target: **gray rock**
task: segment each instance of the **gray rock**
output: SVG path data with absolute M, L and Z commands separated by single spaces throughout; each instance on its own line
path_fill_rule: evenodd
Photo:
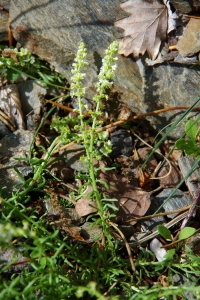
M 0 13 L 0 41 L 7 41 L 8 39 L 8 24 L 9 14 Z M 2 8 L 3 7 L 7 12 L 9 9 L 10 0 L 1 0 L 0 4 Z
M 183 57 L 190 56 L 191 56 L 200 51 L 200 39 L 199 35 L 200 27 L 200 20 L 196 19 L 191 19 L 187 25 L 187 26 L 184 31 L 182 36 L 179 40 L 176 46 L 179 52 Z
M 114 21 L 128 15 L 118 7 L 122 0 L 93 0 L 89 1 L 81 0 L 56 1 L 36 0 L 25 1 L 21 0 L 16 1 L 11 0 L 10 9 L 10 19 L 14 37 L 22 46 L 26 47 L 33 53 L 50 62 L 61 73 L 70 81 L 72 63 L 77 51 L 78 46 L 82 40 L 84 41 L 88 50 L 88 58 L 89 64 L 86 70 L 86 76 L 85 85 L 87 89 L 86 99 L 91 100 L 95 92 L 93 85 L 97 80 L 97 75 L 101 66 L 101 60 L 104 56 L 105 50 L 112 41 L 122 37 L 122 30 L 114 26 Z M 192 69 L 188 66 L 182 65 L 172 65 L 166 64 L 148 67 L 141 60 L 136 63 L 132 56 L 126 57 L 119 55 L 118 64 L 113 86 L 110 92 L 110 100 L 111 111 L 115 101 L 129 108 L 137 114 L 144 113 L 157 109 L 179 105 L 191 105 L 197 100 L 200 93 L 200 87 L 199 82 L 200 72 L 197 67 Z M 175 111 L 156 116 L 149 118 L 153 127 L 159 130 L 168 125 L 181 115 L 183 111 Z M 183 131 L 183 125 L 180 132 L 180 127 L 169 136 L 177 139 Z M 188 4 L 188 0 L 183 3 Z
M 78 144 L 73 144 L 65 150 L 60 152 L 62 156 L 64 156 L 66 159 L 66 166 L 78 171 L 82 170 L 86 170 L 86 165 L 84 161 L 80 161 L 80 157 L 83 155 L 85 155 L 85 152 L 84 147 Z
M 105 50 L 112 41 L 119 37 L 122 31 L 114 26 L 115 20 L 127 15 L 119 6 L 121 0 L 102 0 L 86 2 L 85 0 L 78 1 L 70 0 L 66 2 L 62 0 L 54 1 L 50 3 L 45 0 L 36 0 L 22 1 L 19 3 L 13 0 L 10 5 L 10 18 L 13 30 L 13 34 L 17 41 L 34 53 L 53 64 L 57 70 L 63 74 L 69 81 L 71 76 L 71 64 L 75 56 L 79 43 L 84 40 L 88 50 L 88 58 L 89 64 L 87 68 L 86 84 L 88 88 L 87 97 L 92 98 L 94 91 L 93 85 L 97 79 L 97 74 L 101 65 L 101 60 L 105 53 Z M 134 74 L 137 69 L 137 65 L 129 58 L 129 68 L 126 69 L 126 65 L 123 60 L 120 60 L 120 65 L 119 72 L 124 79 L 122 83 L 118 82 L 121 87 L 126 80 L 126 74 L 131 77 L 136 76 L 141 76 L 138 74 Z M 136 93 L 134 90 L 134 83 L 132 83 L 133 98 Z M 124 77 L 123 70 L 127 70 Z
M 33 138 L 33 133 L 22 129 L 19 129 L 13 133 L 2 138 L 0 142 L 0 159 L 1 163 L 0 168 L 0 187 L 5 187 L 7 188 L 6 192 L 11 192 L 14 185 L 21 183 L 21 181 L 18 176 L 13 167 L 17 168 L 23 176 L 27 176 L 31 171 L 32 173 L 32 168 L 27 164 L 23 161 L 14 160 L 17 158 L 27 158 L 31 142 Z
M 196 67 L 192 68 L 183 66 L 185 65 L 165 64 L 156 66 L 150 67 L 141 66 L 144 75 L 143 76 L 146 83 L 145 88 L 145 95 L 144 102 L 141 101 L 141 105 L 143 105 L 143 110 L 147 111 L 158 110 L 164 107 L 182 106 L 184 105 L 191 106 L 199 98 L 200 92 L 200 87 L 199 83 L 200 77 L 200 69 Z M 167 112 L 158 115 L 154 117 L 148 117 L 153 127 L 160 131 L 163 127 L 178 119 L 186 111 L 182 110 L 178 110 L 176 111 Z M 184 122 L 178 125 L 169 136 L 176 139 L 179 138 L 184 131 Z M 188 115 L 187 118 L 196 117 L 198 113 L 194 112 Z M 163 131 L 166 132 L 169 127 Z
M 122 0 L 93 0 L 89 2 L 82 0 L 70 0 L 66 1 L 60 0 L 50 2 L 45 0 L 31 0 L 27 2 L 23 0 L 16 1 L 11 0 L 10 9 L 10 18 L 13 34 L 15 38 L 22 46 L 27 48 L 33 53 L 53 64 L 57 70 L 61 73 L 70 81 L 72 63 L 77 52 L 78 46 L 82 40 L 84 41 L 88 50 L 88 58 L 89 64 L 86 70 L 86 76 L 85 85 L 87 88 L 86 98 L 91 99 L 96 91 L 93 86 L 97 79 L 97 75 L 101 66 L 101 59 L 105 56 L 105 51 L 111 42 L 122 35 L 122 30 L 114 26 L 114 21 L 128 15 L 118 7 Z M 117 71 L 112 91 L 120 101 L 124 101 L 137 109 L 142 97 L 142 79 L 137 65 L 133 59 L 119 56 Z
M 133 144 L 132 135 L 127 132 L 127 131 L 123 129 L 120 129 L 111 134 L 110 139 L 111 139 L 112 147 L 112 156 L 117 156 L 122 155 L 129 156 L 133 154 Z
M 150 230 L 152 231 L 156 230 L 158 225 L 167 223 L 165 216 L 158 216 L 160 217 L 155 217 L 145 220 L 140 221 L 140 224 L 144 227 L 142 228 L 146 228 L 146 230 Z M 147 216 L 150 215 L 154 214 L 159 208 L 160 207 L 159 203 L 155 197 L 153 196 L 151 196 L 151 204 L 148 210 L 145 215 Z M 162 209 L 158 211 L 160 212 L 164 212 L 164 210 Z
M 165 202 L 170 195 L 175 189 L 171 188 L 167 189 L 165 189 L 155 197 L 159 204 L 163 206 L 164 211 L 167 212 L 178 209 L 183 208 L 184 206 L 192 204 L 192 202 L 190 196 L 186 194 L 179 190 L 178 189 L 175 193 L 166 203 Z M 171 214 L 167 216 L 172 219 L 177 215 L 175 214 Z M 163 204 L 163 203 L 165 203 L 164 206 Z
M 27 129 L 30 130 L 34 130 L 38 125 L 39 116 L 40 114 L 43 103 L 43 99 L 47 92 L 47 90 L 39 83 L 33 80 L 28 80 L 18 84 L 18 88 L 20 100 L 22 105 L 22 109 L 24 114 L 24 116 L 26 116 Z
M 8 128 L 4 123 L 0 121 L 0 139 L 7 135 L 11 133 L 11 132 Z
M 85 222 L 81 227 L 81 236 L 86 240 L 90 242 L 97 240 L 99 240 L 101 238 L 102 234 L 102 230 L 101 226 L 97 225 L 92 225 L 92 223 L 90 222 Z
M 179 167 L 183 177 L 187 177 L 189 173 L 192 169 L 196 162 L 196 158 L 192 156 L 186 155 L 188 156 L 183 156 L 179 157 L 178 162 Z M 197 191 L 196 187 L 192 182 L 193 178 L 199 178 L 200 174 L 200 164 L 199 162 L 195 169 L 185 181 L 191 195 L 195 195 L 195 194 Z
M 187 13 L 191 12 L 192 8 L 190 4 L 190 1 L 188 0 L 170 0 L 171 4 L 173 5 L 175 9 L 179 11 L 179 12 L 183 14 L 187 14 Z
M 194 255 L 199 256 L 200 254 L 200 236 L 198 232 L 196 233 L 192 236 L 186 240 L 186 245 L 193 251 Z
M 174 60 L 175 63 L 187 64 L 190 65 L 198 63 L 197 56 L 197 55 L 190 56 L 188 57 L 184 57 L 180 54 L 178 54 L 176 58 Z
M 17 251 L 9 249 L 4 249 L 0 251 L 0 269 L 2 269 L 9 264 L 10 264 L 12 265 L 11 266 L 5 269 L 4 274 L 11 274 L 18 273 L 22 271 L 26 268 L 29 270 L 33 270 L 29 262 L 28 264 L 27 257 L 24 257 L 23 254 L 24 249 L 18 248 Z M 12 264 L 10 263 L 13 262 L 18 262 L 18 264 Z
M 196 283 L 195 286 L 197 286 L 199 285 L 199 281 L 198 278 L 191 274 L 189 278 L 183 274 L 182 274 L 179 272 L 173 276 L 173 281 L 175 286 L 190 286 Z M 181 296 L 184 296 L 184 299 L 191 300 L 198 299 L 196 298 L 197 294 L 198 293 L 192 292 L 186 292 Z

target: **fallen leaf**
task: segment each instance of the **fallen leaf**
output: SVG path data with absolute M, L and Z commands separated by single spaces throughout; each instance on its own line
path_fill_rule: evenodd
M 13 84 L 11 84 L 4 87 L 1 89 L 0 100 L 0 109 L 9 116 L 16 126 L 17 128 L 22 129 L 20 128 L 25 129 L 25 125 L 23 117 L 23 111 L 22 113 L 21 103 L 19 99 L 19 97 L 17 85 Z
M 130 0 L 126 2 L 121 4 L 120 7 L 130 14 L 130 16 L 115 22 L 115 26 L 119 27 L 124 29 L 124 38 L 120 41 L 119 46 L 119 53 L 127 56 L 131 54 L 135 57 L 139 57 L 139 54 L 143 54 L 147 51 L 151 59 L 155 60 L 158 54 L 161 42 L 166 39 L 167 29 L 167 7 L 158 0 L 154 0 L 153 2 L 149 2 L 142 0 Z
M 92 192 L 92 187 L 88 187 L 85 193 L 85 197 L 82 198 L 77 201 L 75 206 L 75 210 L 77 214 L 81 217 L 97 212 L 97 207 L 96 209 L 97 204 L 89 199 L 89 197 L 87 197 L 88 193 Z
M 100 180 L 102 180 L 108 183 L 110 187 L 109 190 L 102 188 L 103 191 L 107 198 L 113 199 L 114 198 L 120 200 L 117 202 L 113 201 L 112 205 L 117 206 L 119 210 L 116 214 L 115 221 L 123 225 L 129 224 L 134 225 L 136 222 L 131 219 L 133 219 L 144 215 L 148 209 L 151 203 L 150 198 L 150 193 L 146 192 L 139 188 L 135 187 L 135 185 L 127 182 L 126 178 L 122 175 L 116 175 L 114 171 L 108 171 L 102 170 L 99 175 Z M 110 213 L 114 213 L 111 210 Z
M 165 177 L 165 176 L 169 171 L 169 164 L 166 162 L 161 169 L 157 175 L 158 179 L 160 177 L 164 177 L 159 179 L 159 184 L 165 187 L 166 188 L 173 187 L 175 188 L 182 179 L 182 176 L 180 171 L 177 167 L 175 163 L 171 161 L 171 171 L 169 175 Z

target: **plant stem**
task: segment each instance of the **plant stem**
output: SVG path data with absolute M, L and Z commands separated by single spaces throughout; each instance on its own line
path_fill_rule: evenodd
M 44 170 L 49 160 L 49 159 L 53 153 L 62 143 L 60 140 L 60 137 L 57 137 L 52 143 L 48 150 L 47 151 L 46 155 L 45 156 L 44 160 L 38 168 L 34 176 L 32 181 L 31 181 L 29 185 L 32 186 L 33 186 L 34 182 L 39 180 L 43 170 Z

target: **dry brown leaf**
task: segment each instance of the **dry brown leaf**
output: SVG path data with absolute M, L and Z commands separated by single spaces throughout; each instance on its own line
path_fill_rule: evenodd
M 157 175 L 158 179 L 160 177 L 164 177 L 159 179 L 159 184 L 165 187 L 166 188 L 173 187 L 175 188 L 182 179 L 182 176 L 180 171 L 177 167 L 175 163 L 171 161 L 171 171 L 169 175 L 165 177 L 166 173 L 167 175 L 169 171 L 169 164 L 167 163 L 164 164 Z
M 97 209 L 95 208 L 97 205 L 96 203 L 91 201 L 87 196 L 88 193 L 92 192 L 92 187 L 88 187 L 85 193 L 85 197 L 82 198 L 77 201 L 75 207 L 76 213 L 80 216 L 78 217 L 82 217 L 90 214 L 93 213 L 97 212 Z
M 142 0 L 130 0 L 126 2 L 121 4 L 120 7 L 130 14 L 130 16 L 115 22 L 115 26 L 119 27 L 124 29 L 124 38 L 120 41 L 119 46 L 119 53 L 127 56 L 131 54 L 135 57 L 139 57 L 139 54 L 144 54 L 146 50 L 152 60 L 156 59 L 158 54 L 161 42 L 166 39 L 167 31 L 167 7 L 158 0 L 154 0 L 153 2 L 149 2 Z
M 117 206 L 119 209 L 116 215 L 115 221 L 123 225 L 128 224 L 132 225 L 136 223 L 135 221 L 130 221 L 134 218 L 136 218 L 145 214 L 149 207 L 151 202 L 150 199 L 150 193 L 146 192 L 139 188 L 135 187 L 135 185 L 127 182 L 126 178 L 121 175 L 116 175 L 114 171 L 107 172 L 102 170 L 99 175 L 99 178 L 109 184 L 110 188 L 109 190 L 103 189 L 105 194 L 109 198 L 114 198 L 120 200 L 117 202 L 113 202 L 113 205 Z M 110 213 L 114 213 L 111 210 Z
M 0 100 L 0 109 L 9 116 L 16 126 L 17 128 L 22 129 L 20 128 L 25 129 L 25 124 L 23 118 L 23 113 L 21 107 L 21 103 L 19 99 L 19 97 L 17 85 L 13 84 L 11 84 L 4 87 L 1 89 Z

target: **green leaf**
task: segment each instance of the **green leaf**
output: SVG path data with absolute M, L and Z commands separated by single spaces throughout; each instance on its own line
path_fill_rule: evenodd
M 170 230 L 166 228 L 166 227 L 162 225 L 158 225 L 157 228 L 158 231 L 160 235 L 162 235 L 166 240 L 171 241 L 172 241 L 171 234 Z
M 175 249 L 172 249 L 168 250 L 166 254 L 164 256 L 165 259 L 172 259 L 175 254 Z
M 104 207 L 104 209 L 110 208 L 114 210 L 114 211 L 118 211 L 118 208 L 117 207 L 107 203 Z
M 39 253 L 38 249 L 36 248 L 31 252 L 30 257 L 33 258 L 38 258 L 40 254 Z
M 114 198 L 108 198 L 110 199 L 106 198 L 102 198 L 102 200 L 101 198 L 102 202 L 113 202 L 116 201 L 114 202 L 120 201 L 118 199 Z
M 47 263 L 46 257 L 41 257 L 43 258 L 40 258 L 39 262 L 42 268 L 44 269 L 46 266 L 46 261 Z
M 178 239 L 179 240 L 183 240 L 188 238 L 193 235 L 196 231 L 196 229 L 191 227 L 186 227 L 184 228 L 180 231 L 180 233 Z
M 200 150 L 193 141 L 194 140 L 186 140 L 182 138 L 178 139 L 180 140 L 177 140 L 175 144 L 178 149 L 183 150 L 184 150 L 186 154 L 191 155 L 197 156 L 198 155 Z
M 20 75 L 20 72 L 17 72 L 12 69 L 7 69 L 6 76 L 7 80 L 12 81 L 10 82 L 14 82 L 17 81 Z
M 21 172 L 17 169 L 18 168 L 14 166 L 13 168 L 22 182 L 25 183 L 25 180 L 22 174 L 23 173 L 19 173 Z
M 46 75 L 39 71 L 38 72 L 38 73 L 42 79 L 43 79 L 46 84 L 49 84 L 49 80 Z
M 196 124 L 198 122 L 191 120 L 187 121 L 187 122 L 185 126 L 185 131 L 187 135 L 191 138 L 194 143 L 196 143 L 196 137 L 198 132 L 198 128 Z
M 102 180 L 98 180 L 98 179 L 95 181 L 105 186 L 106 189 L 109 189 L 109 187 L 108 183 Z

